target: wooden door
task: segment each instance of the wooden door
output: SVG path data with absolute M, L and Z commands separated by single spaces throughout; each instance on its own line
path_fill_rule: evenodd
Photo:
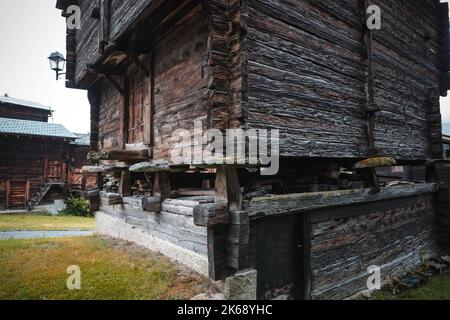
M 278 217 L 269 217 L 260 219 L 252 223 L 252 231 L 255 243 L 257 278 L 257 296 L 258 300 L 274 299 L 281 295 L 288 295 L 298 300 L 310 299 L 311 274 L 310 261 L 310 247 L 309 214 Z
M 66 170 L 67 168 L 67 164 L 65 161 L 57 160 L 47 160 L 45 161 L 44 170 L 44 177 L 46 182 L 54 183 L 65 182 L 66 180 L 67 174 Z
M 29 188 L 29 183 L 26 181 L 6 181 L 6 205 L 7 209 L 22 209 L 26 208 L 28 198 Z
M 145 144 L 149 146 L 150 142 L 146 134 L 148 131 L 147 127 L 151 125 L 149 116 L 150 108 L 151 82 L 150 77 L 147 77 L 142 70 L 133 65 L 129 68 L 128 99 L 127 108 L 128 122 L 127 120 L 128 127 L 126 135 L 127 135 L 126 140 L 128 144 Z M 143 64 L 147 65 L 149 63 L 144 59 Z

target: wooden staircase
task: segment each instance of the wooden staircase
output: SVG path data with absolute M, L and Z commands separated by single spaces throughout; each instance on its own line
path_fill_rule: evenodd
M 31 210 L 35 207 L 38 206 L 53 186 L 65 186 L 65 184 L 63 183 L 54 183 L 50 182 L 52 183 L 46 183 L 41 186 L 39 190 L 34 194 L 33 195 L 29 201 L 28 206 L 29 210 Z

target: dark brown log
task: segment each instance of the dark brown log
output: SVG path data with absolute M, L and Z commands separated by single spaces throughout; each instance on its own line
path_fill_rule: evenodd
M 107 195 L 108 205 L 119 205 L 123 204 L 123 197 L 119 194 L 110 193 L 108 194 Z
M 159 197 L 163 201 L 171 196 L 171 186 L 168 174 L 166 173 L 156 173 L 155 176 L 153 188 L 154 188 L 153 192 L 155 196 Z
M 89 160 L 97 161 L 102 160 L 115 160 L 119 161 L 138 160 L 144 160 L 148 158 L 148 150 L 147 149 L 143 150 L 117 150 L 103 151 L 97 152 L 95 151 L 89 152 L 88 157 Z
M 151 212 L 160 213 L 161 211 L 161 206 L 162 202 L 160 197 L 146 197 L 142 199 L 142 206 L 144 211 Z
M 215 203 L 205 204 L 201 204 L 195 207 L 193 212 L 194 218 L 194 222 L 197 226 L 210 227 L 221 224 L 229 224 L 231 220 L 230 214 L 228 211 L 226 202 L 217 202 Z
M 230 166 L 226 166 L 222 165 L 217 168 L 216 179 L 215 188 L 216 186 L 216 195 L 218 199 L 221 199 L 227 202 L 230 211 L 239 211 L 242 207 L 242 194 L 238 176 L 236 168 Z
M 131 185 L 131 180 L 130 173 L 128 170 L 124 170 L 121 172 L 121 176 L 118 189 L 119 194 L 120 194 L 123 196 L 129 196 L 132 194 Z

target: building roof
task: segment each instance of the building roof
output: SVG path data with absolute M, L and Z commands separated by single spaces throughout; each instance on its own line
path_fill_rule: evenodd
M 66 129 L 63 125 L 59 124 L 54 124 L 50 123 L 33 121 L 13 119 L 4 118 L 0 118 L 0 134 L 12 134 L 32 136 L 37 136 L 52 137 L 72 139 L 77 139 L 77 136 L 72 133 Z
M 90 146 L 90 134 L 85 134 L 73 133 L 77 138 L 78 139 L 71 143 L 73 145 L 86 146 Z
M 47 111 L 51 113 L 50 107 L 49 106 L 45 106 L 39 103 L 35 102 L 18 99 L 4 96 L 0 96 L 0 104 L 4 104 L 2 103 L 16 105 L 32 108 L 39 109 Z

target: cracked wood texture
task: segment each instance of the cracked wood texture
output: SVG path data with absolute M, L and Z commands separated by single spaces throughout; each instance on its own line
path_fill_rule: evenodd
M 175 129 L 193 129 L 193 119 L 202 119 L 204 128 L 247 128 L 280 129 L 282 157 L 363 158 L 368 156 L 367 118 L 365 112 L 367 101 L 367 55 L 364 40 L 364 9 L 362 0 L 183 0 L 171 2 L 156 0 L 111 0 L 109 41 L 126 50 L 142 54 L 139 59 L 153 73 L 150 81 L 140 75 L 143 71 L 130 65 L 125 53 L 106 49 L 103 57 L 98 51 L 99 20 L 89 16 L 97 1 L 61 1 L 57 2 L 60 9 L 71 3 L 80 3 L 82 11 L 82 30 L 68 33 L 68 86 L 87 88 L 100 87 L 98 111 L 98 143 L 100 149 L 123 148 L 127 143 L 151 145 L 155 159 L 169 158 L 173 143 L 169 140 Z M 375 101 L 381 107 L 375 118 L 375 142 L 382 156 L 390 156 L 398 160 L 423 160 L 440 157 L 441 121 L 438 93 L 445 94 L 445 75 L 448 70 L 448 21 L 444 20 L 449 6 L 436 0 L 372 0 L 382 11 L 382 29 L 373 32 Z M 108 82 L 99 80 L 86 72 L 86 65 L 100 62 L 106 66 L 123 69 L 130 77 L 113 77 L 128 90 L 123 98 Z M 149 102 L 152 110 L 148 112 Z
M 365 157 L 367 153 L 367 138 L 364 106 L 367 102 L 366 89 L 366 73 L 367 69 L 363 36 L 363 0 L 307 0 L 303 1 L 287 0 L 246 0 L 246 46 L 248 87 L 245 105 L 247 114 L 246 123 L 249 128 L 267 128 L 280 129 L 281 140 L 281 154 L 287 156 L 340 157 L 344 158 Z M 439 89 L 441 75 L 440 58 L 441 45 L 439 16 L 442 9 L 437 1 L 382 0 L 369 2 L 380 6 L 382 13 L 382 29 L 374 32 L 374 65 L 375 99 L 381 109 L 375 120 L 375 140 L 382 154 L 405 160 L 425 159 L 438 154 L 438 147 L 432 148 L 440 129 L 439 98 L 436 94 L 430 96 L 429 88 Z

